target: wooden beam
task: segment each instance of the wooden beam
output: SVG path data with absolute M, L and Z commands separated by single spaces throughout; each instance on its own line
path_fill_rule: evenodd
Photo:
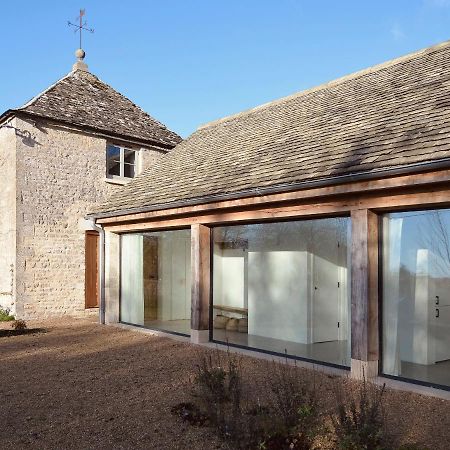
M 354 210 L 351 215 L 352 223 L 351 255 L 352 259 L 351 286 L 351 356 L 353 360 L 364 361 L 377 361 L 379 357 L 378 316 L 378 216 L 369 209 Z
M 210 228 L 200 224 L 194 224 L 191 228 L 191 330 L 209 330 L 210 295 Z
M 400 210 L 409 208 L 440 207 L 450 207 L 450 188 L 426 187 L 419 192 L 408 189 L 394 193 L 374 194 L 368 194 L 364 192 L 350 196 L 341 196 L 340 198 L 316 200 L 312 202 L 291 202 L 286 204 L 269 207 L 244 207 L 237 210 L 217 210 L 185 216 L 165 217 L 157 217 L 143 221 L 114 224 L 104 224 L 106 230 L 117 233 L 124 232 L 188 227 L 194 224 L 223 224 L 282 219 L 295 219 L 344 215 L 350 215 L 353 210 L 368 209 L 379 212 Z
M 433 186 L 450 182 L 450 170 L 439 170 L 419 174 L 399 176 L 374 180 L 348 183 L 318 188 L 313 188 L 277 194 L 272 194 L 243 198 L 234 200 L 220 201 L 196 205 L 130 214 L 122 216 L 96 219 L 99 224 L 116 224 L 133 221 L 151 220 L 190 214 L 200 215 L 215 210 L 227 210 L 245 207 L 264 207 L 272 204 L 299 201 L 315 201 L 319 198 L 342 196 L 347 194 L 356 195 L 362 193 L 378 193 L 385 196 L 387 192 L 391 193 L 395 190 L 410 187 L 419 189 L 425 186 Z

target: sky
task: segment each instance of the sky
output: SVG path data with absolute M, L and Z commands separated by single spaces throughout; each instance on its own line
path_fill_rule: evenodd
M 85 9 L 87 26 L 95 29 L 93 34 L 85 34 L 83 46 L 90 71 L 140 106 L 151 115 L 184 137 L 196 130 L 200 125 L 256 106 L 437 43 L 450 39 L 450 0 L 379 0 L 375 1 L 347 0 L 163 0 L 120 0 L 23 0 L 19 2 L 2 2 L 2 51 L 0 77 L 0 110 L 19 107 L 70 71 L 75 59 L 74 52 L 78 47 L 78 37 L 67 24 L 68 19 L 74 23 L 81 7 Z

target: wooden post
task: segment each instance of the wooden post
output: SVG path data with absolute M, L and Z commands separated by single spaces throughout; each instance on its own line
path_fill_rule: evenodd
M 351 289 L 351 375 L 355 378 L 370 378 L 378 376 L 379 344 L 378 303 L 378 215 L 367 209 L 351 211 L 352 225 L 352 245 L 351 252 L 352 256 Z
M 191 226 L 191 323 L 191 341 L 195 343 L 208 342 L 209 338 L 210 291 L 210 228 L 200 224 L 195 224 Z

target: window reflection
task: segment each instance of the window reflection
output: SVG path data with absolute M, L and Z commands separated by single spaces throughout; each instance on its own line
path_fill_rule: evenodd
M 125 234 L 121 236 L 121 279 L 120 320 L 124 322 L 184 334 L 190 334 L 191 288 L 190 271 L 190 230 Z
M 107 164 L 107 177 L 111 178 L 116 177 L 134 178 L 136 174 L 136 151 L 113 145 L 108 145 L 106 154 Z
M 124 177 L 134 178 L 135 174 L 135 151 L 126 149 L 124 149 Z
M 433 210 L 388 214 L 383 219 L 383 373 L 446 386 L 450 385 L 450 210 Z
M 107 174 L 109 175 L 120 176 L 120 153 L 121 151 L 119 147 L 113 146 L 111 145 L 107 147 Z
M 215 228 L 213 232 L 214 249 L 213 260 L 213 338 L 217 340 L 278 353 L 284 353 L 339 365 L 349 365 L 349 301 L 350 297 L 348 268 L 349 260 L 348 238 L 351 220 L 345 218 L 328 219 L 222 227 Z

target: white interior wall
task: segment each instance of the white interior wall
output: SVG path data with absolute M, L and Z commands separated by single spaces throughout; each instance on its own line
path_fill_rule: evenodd
M 308 277 L 308 252 L 284 251 L 272 251 L 268 252 L 248 252 L 248 283 L 249 287 L 248 300 L 248 334 L 301 343 L 308 343 L 308 323 L 309 313 L 308 308 L 309 302 L 305 301 L 308 297 L 309 284 Z
M 248 260 L 248 253 L 243 249 L 221 249 L 216 245 L 214 253 L 214 258 L 213 262 L 214 269 L 213 297 L 214 299 L 214 304 L 242 308 L 247 308 L 247 276 L 246 276 Z

